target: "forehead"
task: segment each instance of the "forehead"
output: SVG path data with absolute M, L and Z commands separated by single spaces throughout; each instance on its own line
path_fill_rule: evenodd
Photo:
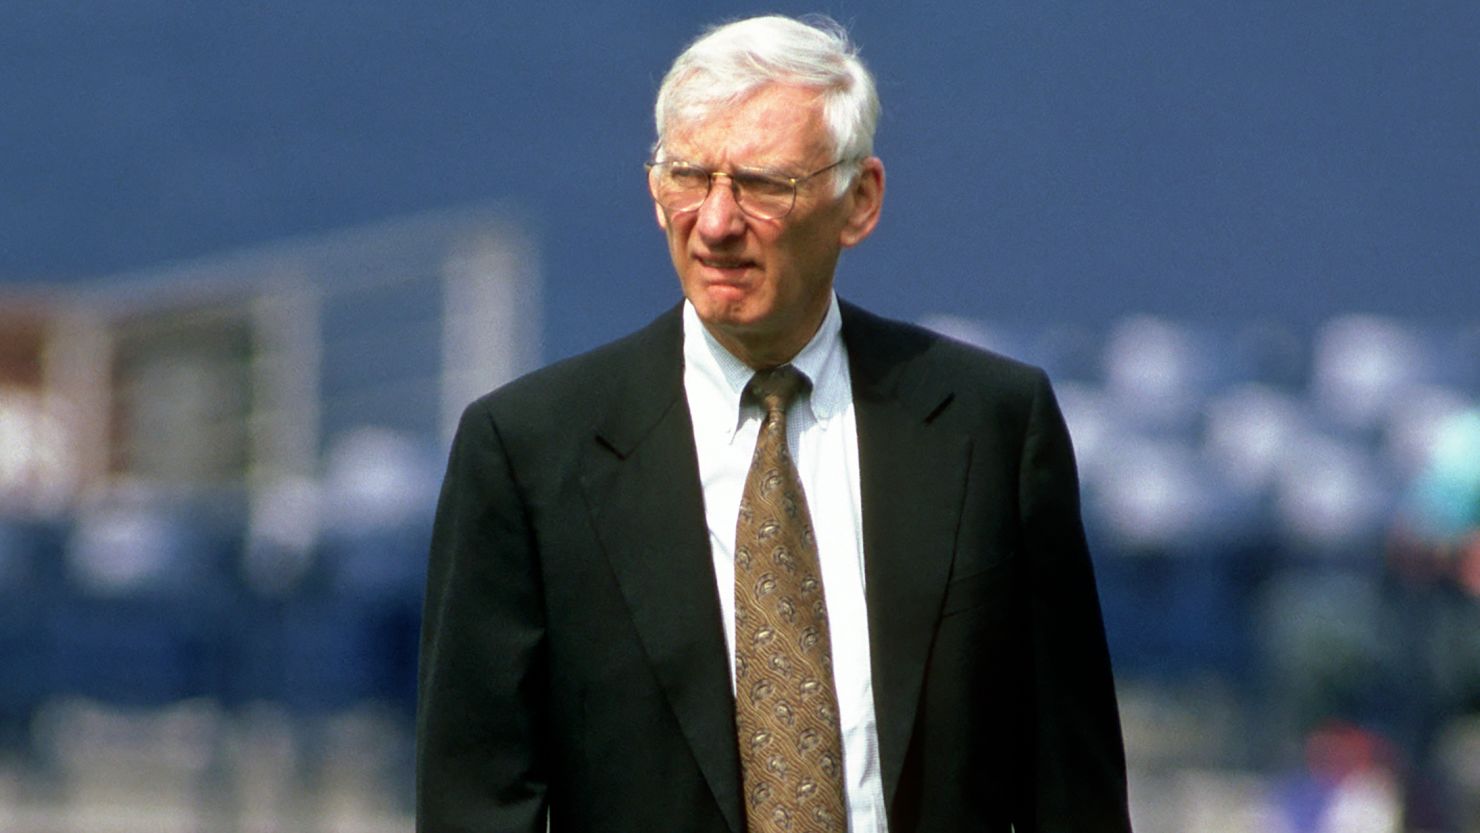
M 815 89 L 783 85 L 767 85 L 733 105 L 721 107 L 707 117 L 671 126 L 665 139 L 665 146 L 670 155 L 711 166 L 732 165 L 747 167 L 783 167 L 813 163 L 829 154 L 830 142 L 822 116 L 821 96 Z

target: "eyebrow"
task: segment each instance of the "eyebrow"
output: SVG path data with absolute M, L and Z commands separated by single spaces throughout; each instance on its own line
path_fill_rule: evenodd
M 733 166 L 733 173 L 742 174 L 759 175 L 774 178 L 789 179 L 800 178 L 800 174 L 790 172 L 785 169 L 774 167 Z M 682 156 L 672 156 L 661 161 L 681 163 L 708 171 L 723 171 L 719 168 L 713 167 L 696 162 Z

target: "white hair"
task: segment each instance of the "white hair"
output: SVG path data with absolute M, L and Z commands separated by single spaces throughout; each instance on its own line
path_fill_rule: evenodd
M 732 106 L 766 85 L 779 83 L 819 89 L 822 102 L 822 116 L 839 159 L 857 162 L 871 156 L 880 107 L 873 77 L 858 56 L 857 49 L 842 26 L 828 17 L 817 15 L 800 20 L 781 16 L 764 16 L 735 21 L 712 28 L 692 43 L 675 61 L 662 82 L 655 105 L 655 120 L 658 138 L 653 151 L 657 155 L 671 126 L 704 120 L 725 106 Z M 840 192 L 858 169 L 856 164 L 843 167 L 851 175 L 838 181 Z

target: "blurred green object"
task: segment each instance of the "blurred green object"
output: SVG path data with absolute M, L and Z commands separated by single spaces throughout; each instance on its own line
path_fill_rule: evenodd
M 1480 528 L 1480 410 L 1469 410 L 1451 418 L 1439 429 L 1427 468 L 1414 484 L 1413 500 L 1417 518 L 1426 532 L 1436 538 L 1454 540 Z

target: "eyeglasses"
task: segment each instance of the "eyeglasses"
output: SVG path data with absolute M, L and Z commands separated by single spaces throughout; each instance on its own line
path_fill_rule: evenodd
M 729 180 L 733 196 L 740 210 L 756 219 L 773 220 L 786 216 L 794 207 L 799 185 L 852 160 L 841 159 L 825 167 L 800 177 L 788 177 L 743 170 L 733 172 L 713 171 L 691 163 L 676 160 L 652 161 L 646 163 L 650 191 L 655 201 L 670 215 L 697 210 L 708 195 L 715 177 L 722 176 Z

